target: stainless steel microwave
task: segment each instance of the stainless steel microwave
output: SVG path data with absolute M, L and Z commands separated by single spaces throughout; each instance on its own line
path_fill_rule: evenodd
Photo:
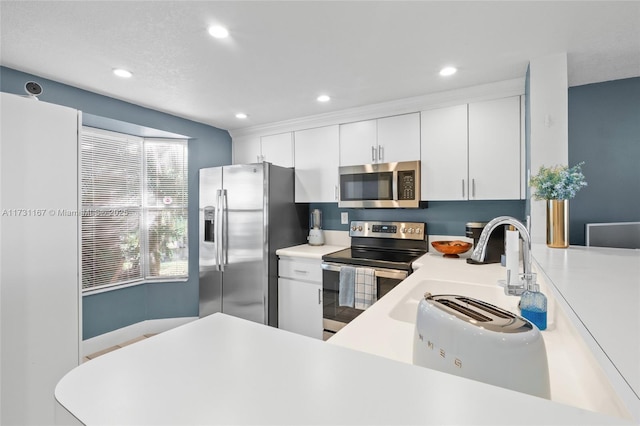
M 382 163 L 357 166 L 347 166 L 339 167 L 339 174 L 340 190 L 339 207 L 356 208 L 418 208 L 420 200 L 420 161 Z

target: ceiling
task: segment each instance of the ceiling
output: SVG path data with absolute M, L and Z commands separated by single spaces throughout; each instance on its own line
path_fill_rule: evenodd
M 1 65 L 224 129 L 231 130 L 400 99 L 523 77 L 530 60 L 567 51 L 569 86 L 640 76 L 640 1 L 495 1 L 160 1 L 1 1 Z M 206 29 L 214 23 L 228 27 L 231 36 L 222 40 L 211 38 Z M 445 64 L 458 67 L 456 75 L 444 78 L 437 73 Z M 115 78 L 111 69 L 120 67 L 132 71 L 131 79 Z M 333 99 L 325 104 L 316 101 L 318 94 L 329 94 Z M 241 111 L 249 115 L 243 121 L 234 117 Z

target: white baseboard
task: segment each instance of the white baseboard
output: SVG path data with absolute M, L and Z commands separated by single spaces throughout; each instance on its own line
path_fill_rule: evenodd
M 125 342 L 146 334 L 155 334 L 163 332 L 198 319 L 197 317 L 182 317 L 178 318 L 173 318 L 146 320 L 85 340 L 82 343 L 82 356 L 84 357 L 88 355 Z

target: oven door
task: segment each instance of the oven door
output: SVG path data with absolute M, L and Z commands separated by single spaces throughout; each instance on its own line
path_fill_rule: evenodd
M 335 333 L 364 311 L 346 306 L 339 306 L 339 293 L 340 271 L 342 265 L 336 263 L 322 262 L 323 284 L 323 324 L 326 331 Z M 378 299 L 380 299 L 409 275 L 409 271 L 402 270 L 373 268 L 375 272 Z

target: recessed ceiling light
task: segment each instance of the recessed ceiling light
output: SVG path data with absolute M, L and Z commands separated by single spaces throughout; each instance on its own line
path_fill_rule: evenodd
M 124 78 L 128 78 L 132 77 L 132 73 L 130 71 L 123 69 L 116 68 L 118 69 L 113 69 L 113 73 L 117 76 Z
M 246 119 L 248 117 L 247 114 L 243 113 L 237 113 L 235 116 L 236 118 L 241 119 Z
M 225 38 L 229 36 L 229 33 L 227 29 L 221 26 L 217 25 L 212 25 L 214 26 L 210 26 L 208 30 L 209 34 L 215 38 Z
M 440 71 L 440 75 L 443 76 L 449 76 L 455 74 L 457 71 L 458 70 L 454 67 L 445 67 Z
M 321 95 L 317 97 L 317 101 L 322 102 L 327 102 L 331 99 L 330 96 L 326 95 Z

